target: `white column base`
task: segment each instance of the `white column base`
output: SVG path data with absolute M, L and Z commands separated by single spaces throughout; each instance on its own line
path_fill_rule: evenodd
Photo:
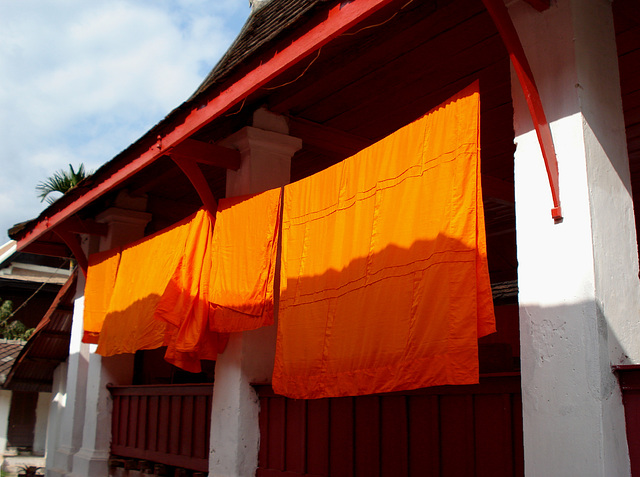
M 107 451 L 88 450 L 83 448 L 74 455 L 73 462 L 73 471 L 70 475 L 70 477 L 108 477 L 108 470 L 109 452 Z

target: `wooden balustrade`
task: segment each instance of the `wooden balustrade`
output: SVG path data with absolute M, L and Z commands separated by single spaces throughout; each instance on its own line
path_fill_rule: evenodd
M 399 476 L 445 476 L 508 477 L 524 475 L 524 467 L 520 378 L 518 372 L 482 377 L 480 384 L 471 386 L 443 386 L 391 394 L 311 400 L 297 400 L 275 395 L 269 386 L 256 386 L 261 403 L 260 420 L 261 439 L 257 477 L 334 476 L 392 477 Z
M 189 384 L 187 385 L 165 385 L 113 386 L 109 387 L 113 400 L 111 454 L 117 456 L 145 460 L 202 472 L 208 472 L 208 459 L 211 416 L 212 384 Z

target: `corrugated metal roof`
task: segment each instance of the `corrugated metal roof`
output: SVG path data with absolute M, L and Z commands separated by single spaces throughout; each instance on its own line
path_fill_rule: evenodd
M 73 300 L 76 289 L 77 269 L 63 286 L 49 309 L 36 328 L 34 332 L 24 346 L 9 373 L 2 387 L 13 390 L 24 391 L 47 392 L 51 391 L 54 369 L 68 357 L 73 309 Z

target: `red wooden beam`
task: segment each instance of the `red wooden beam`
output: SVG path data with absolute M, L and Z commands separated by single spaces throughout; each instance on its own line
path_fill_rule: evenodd
M 38 255 L 41 255 L 57 257 L 68 258 L 70 252 L 67 246 L 59 242 L 39 241 L 37 242 L 33 242 L 21 249 L 21 251 Z
M 369 146 L 374 142 L 371 140 L 300 118 L 290 117 L 289 122 L 290 134 L 295 137 L 302 139 L 305 146 L 315 147 L 321 150 L 343 155 L 346 157 L 352 155 Z
M 238 170 L 241 162 L 240 152 L 236 150 L 218 145 L 191 139 L 186 139 L 169 151 L 168 154 L 172 157 L 178 156 L 181 158 L 192 160 L 196 162 L 234 170 Z
M 339 3 L 329 11 L 325 19 L 270 58 L 259 65 L 208 102 L 194 108 L 184 121 L 163 137 L 160 146 L 155 145 L 132 160 L 102 182 L 50 217 L 40 220 L 25 236 L 18 241 L 17 250 L 21 250 L 28 244 L 36 240 L 49 229 L 58 225 L 96 199 L 117 186 L 150 164 L 202 128 L 220 116 L 249 95 L 344 32 L 365 19 L 393 0 L 352 0 Z
M 559 183 L 557 159 L 550 129 L 534 79 L 530 66 L 516 30 L 503 0 L 482 0 L 492 18 L 507 49 L 518 78 L 525 95 L 532 120 L 537 134 L 546 168 L 551 190 L 553 205 L 551 212 L 553 219 L 557 222 L 562 220 L 559 192 Z
M 64 228 L 68 231 L 77 234 L 82 234 L 104 236 L 108 235 L 108 224 L 98 222 L 88 219 L 81 220 L 76 215 L 67 219 L 64 223 Z

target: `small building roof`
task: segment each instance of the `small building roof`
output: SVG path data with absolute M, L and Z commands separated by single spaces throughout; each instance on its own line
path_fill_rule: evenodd
M 17 357 L 27 342 L 20 340 L 14 340 L 0 339 L 0 385 L 6 381 L 7 376 Z

